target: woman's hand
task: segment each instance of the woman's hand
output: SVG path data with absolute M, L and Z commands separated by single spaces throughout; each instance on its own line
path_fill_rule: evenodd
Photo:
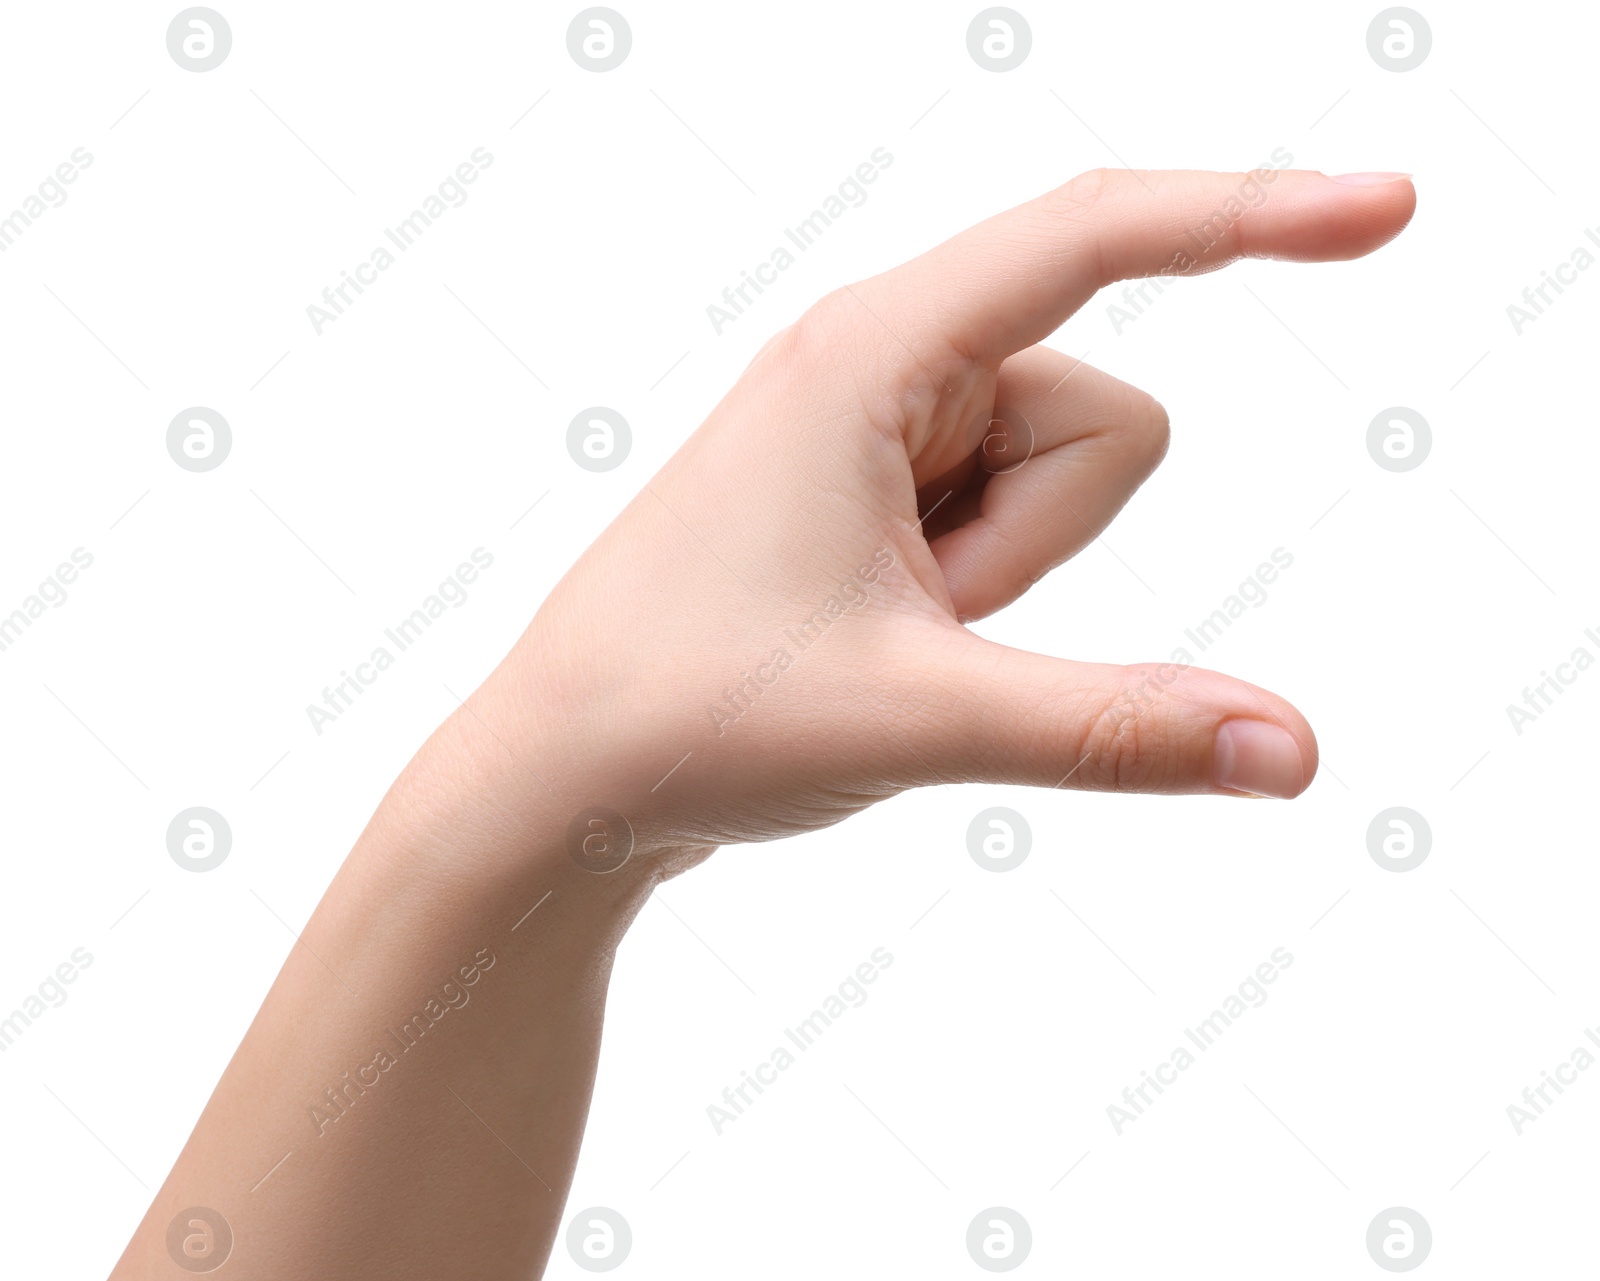
M 830 824 L 904 788 L 956 780 L 1113 790 L 1297 796 L 1316 773 L 1317 747 L 1310 726 L 1286 700 L 1229 676 L 1166 664 L 1115 666 L 1031 654 L 981 640 L 962 625 L 1003 607 L 1097 536 L 1159 462 L 1168 443 L 1167 415 L 1150 395 L 1038 344 L 1103 287 L 1124 278 L 1200 274 L 1244 256 L 1305 261 L 1357 258 L 1396 236 L 1414 212 L 1415 190 L 1403 177 L 1264 170 L 1249 174 L 1097 171 L 976 227 L 897 269 L 829 295 L 767 345 L 723 402 L 565 578 L 474 710 L 511 740 L 534 720 L 569 727 L 569 742 L 603 744 L 604 759 L 575 754 L 549 791 L 624 816 L 642 850 L 769 839 Z M 601 871 L 628 835 L 581 825 Z
M 1125 277 L 1206 271 L 1240 256 L 1329 259 L 1365 254 L 1400 231 L 1414 208 L 1409 182 L 1341 182 L 1312 172 L 1245 175 L 1095 173 L 984 224 L 897 270 L 833 294 L 769 344 L 710 418 L 558 586 L 512 653 L 418 753 L 381 805 L 309 922 L 114 1276 L 164 1276 L 201 1216 L 229 1226 L 221 1261 L 235 1278 L 536 1276 L 559 1232 L 594 1077 L 606 988 L 618 940 L 657 882 L 723 844 L 819 828 L 911 785 L 983 780 L 1145 791 L 1298 794 L 1316 769 L 1316 746 L 1306 722 L 1283 700 L 1227 676 L 1172 666 L 1104 667 L 1019 652 L 975 638 L 962 623 L 1000 608 L 1094 537 L 1162 457 L 1166 416 L 1146 394 L 1036 345 L 1102 286 Z

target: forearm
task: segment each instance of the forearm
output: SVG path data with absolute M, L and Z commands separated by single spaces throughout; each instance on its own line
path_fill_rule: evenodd
M 119 1278 L 166 1273 L 169 1224 L 186 1208 L 205 1205 L 225 1217 L 234 1235 L 228 1275 L 284 1277 L 535 1275 L 557 1231 L 591 1093 L 607 982 L 616 943 L 659 873 L 646 857 L 610 876 L 579 868 L 565 848 L 573 807 L 554 792 L 577 786 L 575 761 L 600 759 L 537 731 L 538 715 L 502 706 L 493 694 L 476 696 L 434 735 L 391 789 L 308 924 L 115 1274 Z

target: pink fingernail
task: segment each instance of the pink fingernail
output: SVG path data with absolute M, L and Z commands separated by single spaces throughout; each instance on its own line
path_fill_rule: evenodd
M 1414 175 L 1406 173 L 1378 172 L 1366 172 L 1340 175 L 1329 175 L 1332 181 L 1346 185 L 1365 187 L 1378 186 L 1410 178 Z
M 1214 742 L 1213 780 L 1216 787 L 1267 797 L 1287 799 L 1298 795 L 1305 786 L 1305 770 L 1299 747 L 1293 736 L 1279 726 L 1256 720 L 1236 719 L 1224 722 L 1217 730 Z

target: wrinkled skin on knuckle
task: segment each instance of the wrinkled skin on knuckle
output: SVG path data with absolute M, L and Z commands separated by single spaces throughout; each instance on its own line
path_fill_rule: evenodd
M 1079 174 L 1057 189 L 1079 207 L 1089 207 L 1098 202 L 1116 187 L 1125 172 L 1107 167 L 1099 167 Z
M 1075 224 L 1084 224 L 1098 206 L 1113 194 L 1122 181 L 1123 173 L 1117 170 L 1088 170 L 1051 191 L 1045 198 L 1046 208 L 1055 216 Z
M 1047 215 L 1074 221 L 1081 218 L 1103 200 L 1114 188 L 1121 174 L 1117 171 L 1102 167 L 1080 173 L 1041 196 L 1038 201 L 1039 209 Z
M 1167 734 L 1160 719 L 1162 687 L 1158 682 L 1157 668 L 1145 666 L 1123 667 L 1117 692 L 1093 696 L 1075 759 L 1084 760 L 1080 770 L 1083 787 L 1112 792 L 1150 792 L 1166 790 L 1174 781 L 1175 769 Z
M 1090 255 L 1099 269 L 1103 261 L 1096 215 L 1098 207 L 1113 195 L 1125 175 L 1120 171 L 1101 168 L 1082 173 L 1040 198 L 1039 208 L 1047 223 L 1046 231 L 1058 239 L 1063 228 L 1074 228 L 1079 234 L 1079 243 L 1072 248 L 1074 253 Z

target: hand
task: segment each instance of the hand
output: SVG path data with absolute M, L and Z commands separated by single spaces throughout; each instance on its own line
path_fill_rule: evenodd
M 1307 724 L 1287 702 L 1235 679 L 1190 668 L 1085 664 L 1016 651 L 978 639 L 962 623 L 1002 607 L 1095 536 L 1162 457 L 1167 417 L 1148 395 L 1036 345 L 1100 287 L 1124 277 L 1209 270 L 1242 255 L 1313 259 L 1365 254 L 1401 230 L 1415 205 L 1409 182 L 1343 183 L 1316 173 L 1093 175 L 965 233 L 907 266 L 831 295 L 769 344 L 707 421 L 561 582 L 510 655 L 401 773 L 313 915 L 115 1273 L 130 1278 L 168 1268 L 167 1234 L 187 1206 L 208 1205 L 234 1225 L 233 1277 L 537 1275 L 559 1230 L 594 1076 L 606 986 L 618 940 L 657 882 L 724 844 L 819 828 L 911 785 L 986 780 L 1103 789 L 1296 795 L 1314 774 L 1317 748 Z M 409 1015 L 426 1040 L 395 1042 L 394 1020 Z M 1189 228 L 1217 242 L 1192 258 Z
M 571 802 L 621 811 L 646 849 L 762 840 L 825 826 L 912 785 L 982 781 L 1127 791 L 1297 796 L 1317 771 L 1317 745 L 1308 723 L 1286 700 L 1230 676 L 1167 664 L 1105 665 L 1030 654 L 978 639 L 962 624 L 1003 607 L 1097 536 L 1163 457 L 1169 433 L 1166 412 L 1147 394 L 1039 344 L 1101 288 L 1122 279 L 1210 271 L 1241 257 L 1326 260 L 1363 256 L 1399 234 L 1414 211 L 1415 189 L 1403 177 L 1264 170 L 1252 174 L 1098 171 L 980 225 L 899 268 L 829 295 L 766 346 L 722 403 L 563 580 L 499 675 L 531 711 L 507 712 L 491 684 L 477 696 L 484 716 L 568 726 L 565 743 L 604 743 L 603 760 L 574 747 L 566 770 Z

